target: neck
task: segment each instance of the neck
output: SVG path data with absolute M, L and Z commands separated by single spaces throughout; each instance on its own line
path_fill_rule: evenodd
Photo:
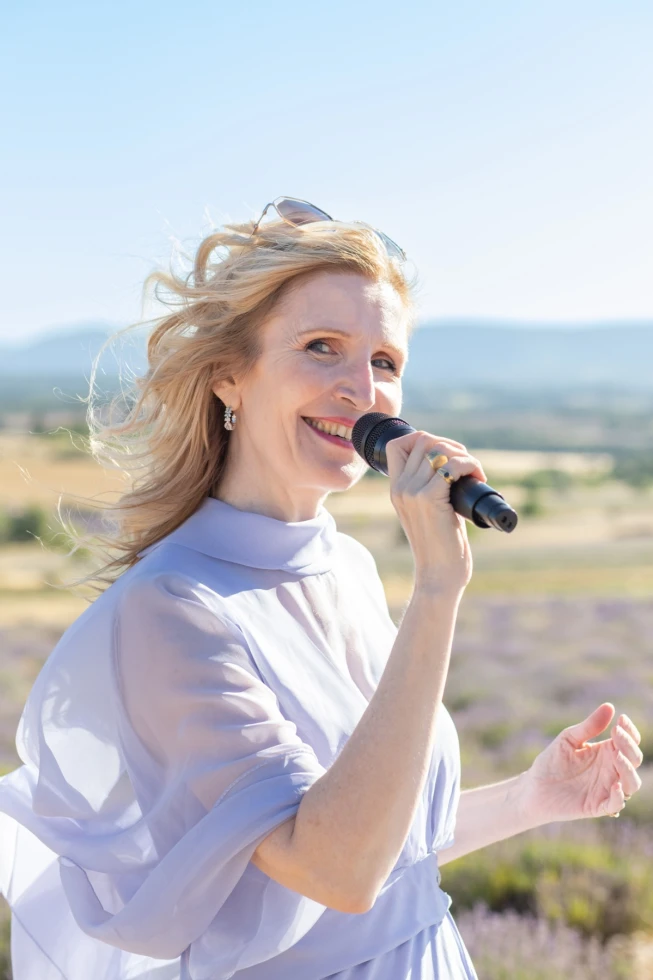
M 265 494 L 260 492 L 256 481 L 249 479 L 245 482 L 236 480 L 230 474 L 225 474 L 217 487 L 213 488 L 210 495 L 240 510 L 258 513 L 288 523 L 313 519 L 321 509 L 328 496 L 328 492 L 318 493 L 314 490 L 306 492 L 303 497 L 298 494 L 290 495 L 287 487 L 275 495 L 273 487 L 266 488 Z
M 217 486 L 212 489 L 211 496 L 239 509 L 261 514 L 287 523 L 314 519 L 322 507 L 330 491 L 320 487 L 292 485 L 284 478 L 285 474 L 275 470 L 273 456 L 263 457 L 261 452 L 257 452 L 251 440 L 243 437 L 243 433 L 235 429 L 230 435 L 225 469 Z

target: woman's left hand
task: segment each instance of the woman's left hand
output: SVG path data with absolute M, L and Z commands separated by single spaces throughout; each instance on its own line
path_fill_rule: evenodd
M 524 806 L 539 824 L 583 818 L 604 816 L 619 812 L 625 805 L 625 796 L 631 796 L 640 789 L 642 782 L 636 770 L 642 763 L 643 755 L 638 746 L 641 739 L 640 733 L 627 715 L 623 714 L 612 728 L 611 737 L 600 742 L 587 744 L 587 739 L 594 738 L 603 732 L 613 718 L 615 709 L 611 703 L 603 703 L 582 722 L 564 729 L 547 748 L 538 755 L 529 769 L 524 774 Z

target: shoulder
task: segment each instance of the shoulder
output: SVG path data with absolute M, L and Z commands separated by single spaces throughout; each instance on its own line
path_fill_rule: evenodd
M 189 572 L 143 564 L 142 568 L 135 566 L 116 598 L 111 632 L 112 660 L 123 690 L 149 691 L 151 696 L 163 697 L 163 692 L 177 691 L 177 696 L 219 683 L 224 670 L 249 684 L 258 677 L 246 638 L 227 601 Z
M 114 604 L 114 618 L 118 626 L 131 622 L 145 623 L 154 620 L 170 623 L 184 621 L 195 628 L 210 632 L 240 632 L 232 615 L 228 599 L 208 583 L 200 568 L 184 556 L 180 557 L 176 552 L 188 550 L 167 544 L 145 558 L 122 577 Z
M 188 598 L 207 599 L 211 596 L 220 596 L 217 576 L 209 573 L 208 564 L 206 556 L 194 550 L 173 542 L 165 542 L 144 557 L 126 573 L 122 576 L 123 588 L 126 593 L 146 596 L 150 593 L 155 594 L 162 592 L 181 599 Z M 215 566 L 221 564 L 212 558 L 211 563 Z

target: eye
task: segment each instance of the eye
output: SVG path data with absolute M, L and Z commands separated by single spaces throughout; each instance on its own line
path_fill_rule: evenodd
M 380 361 L 384 361 L 390 367 L 386 370 L 389 370 L 393 373 L 398 373 L 395 365 L 393 361 L 387 358 L 380 358 L 374 360 Z M 307 350 L 311 349 L 314 345 L 319 344 L 324 345 L 328 347 L 330 346 L 326 341 L 318 339 L 310 342 L 306 345 L 305 349 Z M 318 353 L 324 354 L 326 352 L 320 351 L 315 352 Z

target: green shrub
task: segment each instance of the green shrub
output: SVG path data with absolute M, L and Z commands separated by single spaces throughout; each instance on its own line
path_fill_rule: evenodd
M 18 511 L 10 511 L 4 515 L 2 526 L 5 541 L 12 542 L 32 541 L 37 537 L 41 537 L 47 533 L 47 513 L 37 505 L 29 505 Z
M 524 476 L 520 482 L 523 487 L 527 489 L 551 489 L 560 492 L 564 492 L 570 489 L 574 483 L 574 479 L 572 475 L 565 471 L 551 468 L 534 471 Z
M 494 749 L 500 747 L 515 729 L 509 722 L 501 721 L 489 724 L 477 730 L 476 735 L 477 740 L 487 749 Z
M 628 484 L 636 489 L 643 489 L 653 485 L 653 453 L 647 452 L 626 454 L 615 460 L 612 476 L 615 480 L 619 480 Z
M 19 510 L 0 510 L 0 544 L 23 542 L 32 542 L 39 538 L 48 549 L 68 551 L 70 547 L 67 536 L 63 531 L 54 515 L 37 505 L 29 505 Z
M 563 922 L 587 936 L 597 936 L 604 941 L 617 934 L 631 934 L 639 930 L 648 930 L 653 919 L 653 856 L 638 848 L 616 847 L 589 834 L 586 841 L 577 832 L 555 838 L 533 831 L 481 849 L 444 866 L 442 870 L 442 887 L 452 895 L 456 908 L 472 909 L 477 902 L 484 902 L 493 913 L 511 909 L 521 914 L 529 913 L 553 922 Z
M 544 514 L 544 508 L 541 502 L 539 491 L 537 487 L 529 487 L 527 493 L 526 497 L 521 507 L 521 514 L 525 517 L 535 517 Z
M 5 906 L 0 911 L 0 980 L 11 980 L 12 976 L 11 964 L 10 941 L 10 921 L 8 911 Z

